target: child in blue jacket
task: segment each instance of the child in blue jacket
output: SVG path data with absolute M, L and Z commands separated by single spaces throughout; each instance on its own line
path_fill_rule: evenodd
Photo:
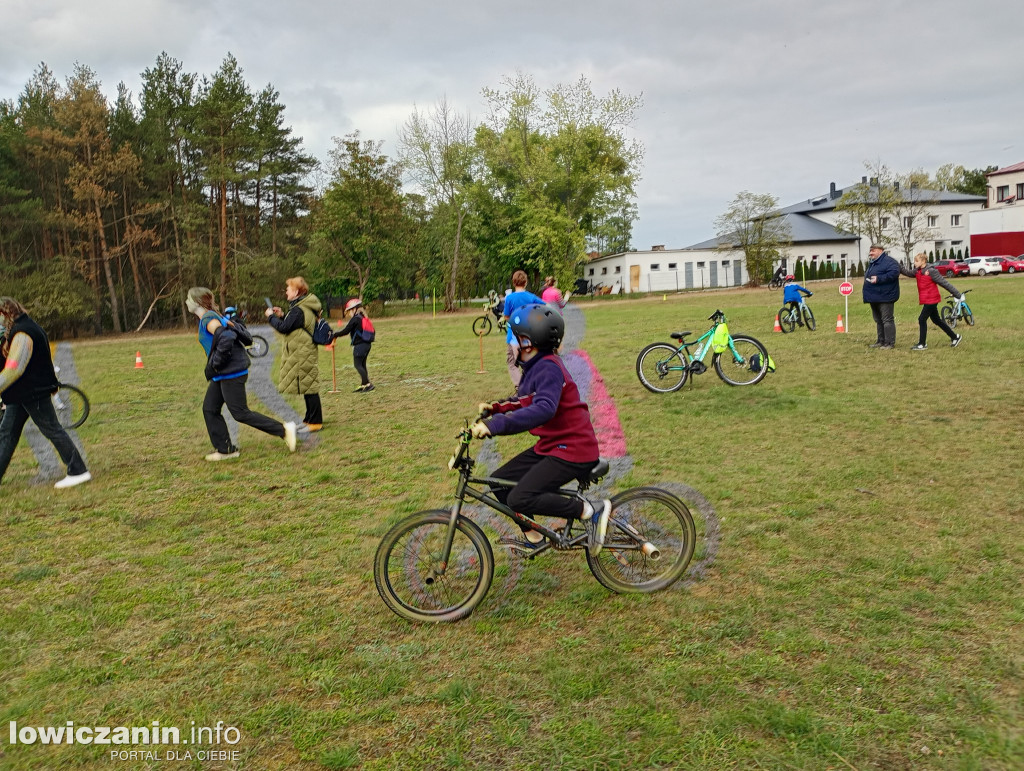
M 795 276 L 791 274 L 786 276 L 784 288 L 784 304 L 791 310 L 798 309 L 802 301 L 802 296 L 811 296 L 814 294 L 800 285 L 795 283 Z M 801 316 L 798 312 L 797 317 L 797 321 L 800 326 L 804 326 Z

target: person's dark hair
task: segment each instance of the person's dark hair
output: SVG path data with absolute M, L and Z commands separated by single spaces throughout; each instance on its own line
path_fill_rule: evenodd
M 516 270 L 512 276 L 512 281 L 513 287 L 525 287 L 528 283 L 528 278 L 526 273 L 521 270 Z

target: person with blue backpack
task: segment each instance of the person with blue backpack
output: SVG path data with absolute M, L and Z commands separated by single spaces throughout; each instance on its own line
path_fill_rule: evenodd
M 795 282 L 795 275 L 789 274 L 785 278 L 783 303 L 791 310 L 798 310 L 803 301 L 803 296 L 811 297 L 813 293 Z M 800 326 L 804 326 L 800 313 L 798 311 L 797 316 L 797 322 Z
M 366 314 L 360 298 L 352 298 L 346 304 L 344 310 L 345 315 L 352 314 L 351 318 L 343 328 L 334 333 L 334 338 L 342 337 L 348 334 L 353 351 L 354 366 L 361 379 L 361 385 L 355 389 L 354 393 L 366 393 L 375 389 L 369 378 L 366 363 L 372 344 L 375 340 L 375 330 L 372 323 Z

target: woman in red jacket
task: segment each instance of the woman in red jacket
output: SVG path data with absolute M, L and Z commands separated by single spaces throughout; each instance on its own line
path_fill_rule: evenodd
M 963 337 L 955 332 L 940 318 L 937 307 L 941 300 L 938 288 L 940 286 L 958 298 L 962 298 L 962 294 L 943 277 L 935 267 L 927 265 L 927 257 L 923 252 L 914 256 L 915 269 L 910 270 L 900 265 L 900 273 L 917 280 L 919 299 L 922 309 L 918 319 L 920 331 L 919 343 L 910 349 L 917 351 L 926 350 L 927 320 L 929 319 L 950 337 L 952 347 L 956 347 Z

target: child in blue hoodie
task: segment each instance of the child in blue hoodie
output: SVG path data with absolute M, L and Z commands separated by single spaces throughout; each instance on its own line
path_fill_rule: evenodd
M 784 289 L 784 303 L 791 311 L 798 308 L 803 302 L 803 296 L 811 296 L 814 294 L 800 285 L 796 284 L 794 274 L 786 275 Z M 797 321 L 800 326 L 804 326 L 801 316 L 801 314 L 797 313 Z

